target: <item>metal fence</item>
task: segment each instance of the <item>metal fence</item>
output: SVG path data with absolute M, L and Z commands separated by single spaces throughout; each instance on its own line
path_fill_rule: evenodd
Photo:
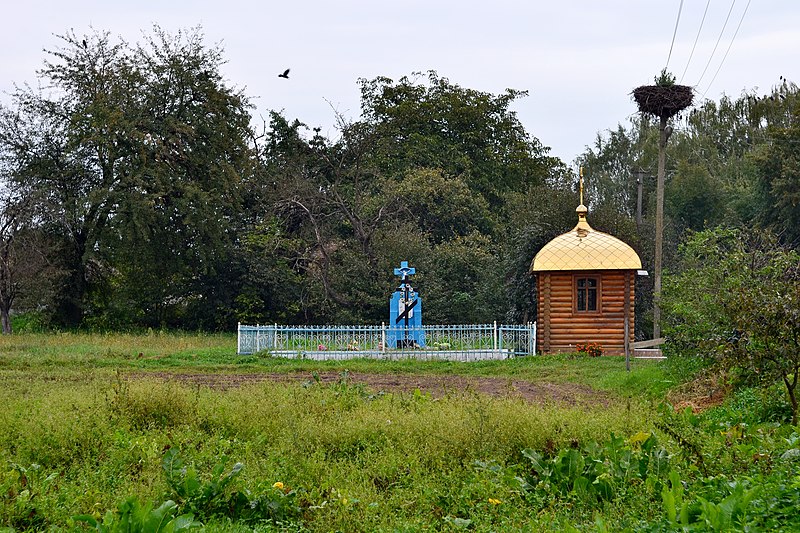
M 495 324 L 447 325 L 427 325 L 416 328 L 380 325 L 324 326 L 250 325 L 238 325 L 237 353 L 242 355 L 262 352 L 281 357 L 320 360 L 340 360 L 358 358 L 393 359 L 409 358 L 431 360 L 473 361 L 495 359 L 535 354 L 536 338 L 536 323 L 524 325 Z M 424 339 L 421 345 L 408 339 Z

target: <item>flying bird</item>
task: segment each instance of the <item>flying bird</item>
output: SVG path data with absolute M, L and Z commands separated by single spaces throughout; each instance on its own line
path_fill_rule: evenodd
M 290 69 L 287 68 L 284 72 L 278 75 L 278 77 L 289 79 L 289 75 Z

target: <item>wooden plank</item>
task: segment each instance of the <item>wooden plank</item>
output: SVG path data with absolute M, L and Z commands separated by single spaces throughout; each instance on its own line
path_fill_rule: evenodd
M 656 339 L 634 342 L 633 345 L 634 349 L 654 347 L 654 346 L 658 346 L 665 343 L 665 338 L 661 337 Z

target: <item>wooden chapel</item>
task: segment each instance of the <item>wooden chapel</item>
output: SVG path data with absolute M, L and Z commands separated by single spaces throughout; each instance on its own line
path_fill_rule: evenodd
M 537 304 L 537 351 L 544 354 L 576 351 L 577 343 L 598 343 L 605 354 L 621 356 L 634 341 L 635 308 L 635 277 L 642 264 L 638 254 L 627 244 L 611 235 L 592 229 L 587 220 L 588 209 L 583 203 L 583 183 L 581 177 L 580 204 L 577 208 L 578 223 L 572 230 L 555 238 L 544 246 L 533 259 L 531 269 L 537 278 L 538 299 Z

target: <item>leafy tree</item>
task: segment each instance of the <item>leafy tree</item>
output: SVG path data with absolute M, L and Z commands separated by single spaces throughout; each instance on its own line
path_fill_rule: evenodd
M 722 184 L 719 179 L 711 175 L 706 167 L 684 161 L 679 161 L 678 168 L 665 191 L 666 211 L 670 213 L 670 218 L 683 227 L 697 231 L 704 229 L 709 221 L 718 221 L 723 219 L 724 201 Z
M 665 293 L 668 310 L 669 325 L 667 334 L 673 346 L 682 352 L 708 354 L 721 364 L 739 367 L 747 378 L 763 380 L 770 386 L 777 378 L 784 383 L 792 409 L 793 425 L 798 423 L 797 383 L 800 370 L 800 254 L 780 246 L 774 234 L 752 231 L 717 229 L 696 233 L 682 248 L 683 269 L 679 273 L 668 277 Z
M 428 71 L 426 84 L 417 82 L 425 74 L 419 73 L 412 78 L 404 77 L 396 82 L 384 77 L 361 81 L 363 122 L 373 131 L 376 138 L 376 147 L 372 154 L 374 164 L 390 177 L 404 176 L 407 171 L 419 168 L 439 168 L 448 176 L 460 177 L 475 191 L 480 193 L 494 206 L 499 205 L 503 191 L 523 190 L 532 183 L 542 183 L 551 174 L 563 171 L 560 161 L 547 155 L 548 149 L 527 133 L 510 107 L 517 98 L 526 96 L 526 92 L 509 89 L 499 96 L 457 86 L 433 71 Z
M 137 47 L 134 56 L 137 65 L 141 65 L 147 92 L 142 102 L 144 112 L 138 124 L 142 142 L 138 147 L 143 155 L 141 165 L 126 176 L 125 198 L 109 228 L 108 239 L 115 244 L 114 265 L 126 278 L 124 285 L 129 291 L 148 287 L 148 299 L 139 298 L 137 307 L 154 318 L 152 325 L 168 324 L 178 318 L 184 327 L 230 327 L 231 320 L 225 318 L 225 310 L 231 307 L 236 294 L 226 289 L 234 284 L 238 274 L 232 261 L 232 249 L 237 239 L 243 202 L 242 187 L 253 172 L 249 103 L 242 94 L 226 86 L 219 70 L 223 61 L 221 49 L 204 47 L 201 33 L 197 31 L 171 36 L 157 28 L 144 44 Z
M 762 146 L 753 156 L 757 174 L 757 199 L 761 208 L 757 219 L 764 225 L 782 234 L 785 240 L 796 246 L 800 246 L 800 98 L 798 98 L 792 112 L 794 119 L 793 123 L 784 127 L 771 127 L 766 130 L 771 142 Z
M 30 204 L 24 199 L 18 198 L 12 191 L 7 189 L 0 198 L 0 322 L 3 334 L 12 334 L 11 312 L 22 301 L 32 301 L 36 295 L 45 300 L 41 286 L 58 278 L 58 272 L 51 267 L 43 237 L 31 223 Z
M 786 224 L 781 223 L 790 212 L 775 208 L 779 197 L 791 197 L 791 190 L 781 191 L 780 173 L 788 171 L 775 166 L 784 159 L 791 161 L 791 147 L 797 144 L 793 139 L 800 96 L 796 85 L 784 80 L 767 94 L 744 93 L 737 98 L 724 96 L 718 101 L 706 100 L 691 111 L 680 116 L 668 148 L 668 160 L 674 162 L 667 171 L 666 195 L 667 199 L 666 219 L 673 218 L 678 225 L 698 230 L 720 224 L 758 223 L 782 231 Z M 598 135 L 596 142 L 579 159 L 585 167 L 587 179 L 587 196 L 603 204 L 614 203 L 622 212 L 634 216 L 636 195 L 634 174 L 641 169 L 645 174 L 643 209 L 646 218 L 654 185 L 650 180 L 655 171 L 656 127 L 645 118 L 635 116 L 628 124 Z M 772 179 L 778 180 L 774 189 Z
M 398 216 L 415 222 L 433 243 L 440 243 L 477 232 L 490 235 L 494 226 L 492 214 L 488 204 L 481 195 L 471 190 L 461 177 L 449 177 L 439 170 L 429 169 L 418 169 L 408 172 L 401 182 L 387 184 L 396 200 L 399 211 Z
M 616 129 L 607 131 L 605 136 L 598 134 L 594 144 L 579 158 L 579 162 L 584 168 L 586 179 L 586 197 L 597 204 L 612 205 L 621 212 L 631 217 L 635 216 L 637 207 L 637 192 L 636 173 L 640 172 L 644 180 L 643 189 L 643 209 L 646 215 L 655 187 L 655 173 L 658 155 L 657 150 L 658 126 L 645 116 L 632 117 L 628 129 L 619 124 Z
M 426 319 L 434 323 L 456 324 L 475 323 L 486 323 L 503 318 L 505 307 L 503 295 L 504 281 L 501 261 L 489 238 L 476 232 L 466 236 L 457 238 L 434 247 L 429 258 L 420 264 L 430 272 L 420 279 L 424 290 Z
M 298 121 L 290 122 L 279 114 L 273 112 L 268 131 L 262 144 L 261 171 L 265 179 L 273 184 L 272 190 L 264 196 L 259 208 L 265 220 L 274 215 L 282 229 L 281 238 L 290 240 L 294 244 L 279 247 L 295 254 L 288 261 L 296 272 L 303 277 L 306 293 L 314 295 L 305 302 L 316 302 L 328 309 L 322 313 L 305 308 L 304 315 L 321 317 L 343 312 L 351 320 L 359 316 L 376 316 L 378 287 L 387 275 L 378 267 L 382 259 L 376 250 L 374 240 L 377 232 L 400 208 L 394 197 L 394 189 L 385 187 L 386 181 L 365 159 L 365 154 L 371 149 L 372 137 L 357 124 L 342 123 L 342 137 L 333 144 L 318 135 L 307 141 L 302 135 L 303 124 Z M 331 302 L 325 305 L 319 298 Z
M 79 325 L 88 309 L 94 316 L 128 314 L 111 321 L 143 321 L 149 325 L 165 324 L 190 302 L 202 300 L 205 308 L 216 306 L 205 296 L 224 273 L 227 263 L 226 251 L 234 240 L 233 228 L 239 209 L 239 185 L 250 164 L 248 103 L 242 95 L 225 86 L 218 69 L 222 62 L 220 49 L 205 49 L 200 32 L 170 36 L 157 28 L 145 44 L 134 48 L 102 32 L 80 37 L 71 32 L 61 36 L 62 47 L 52 51 L 39 74 L 42 84 L 54 89 L 46 94 L 22 88 L 15 95 L 15 129 L 2 139 L 21 167 L 14 177 L 26 196 L 35 199 L 43 227 L 60 241 L 63 267 L 68 274 L 56 313 L 60 323 Z

